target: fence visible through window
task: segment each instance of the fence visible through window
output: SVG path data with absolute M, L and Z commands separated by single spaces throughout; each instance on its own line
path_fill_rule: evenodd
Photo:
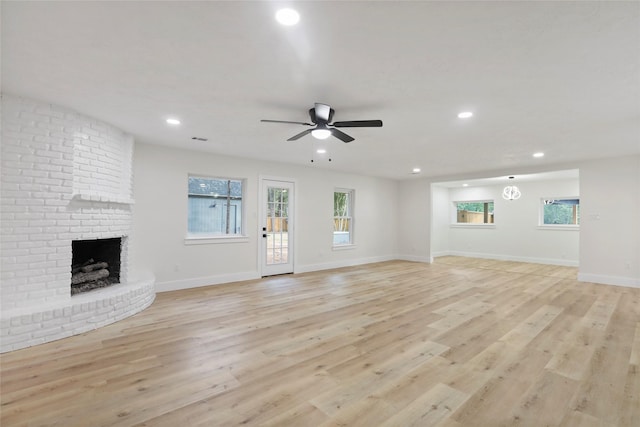
M 266 265 L 281 264 L 287 264 L 289 255 L 289 235 L 288 231 L 289 203 L 289 196 L 287 188 L 269 187 L 267 193 L 267 207 L 266 230 L 267 237 L 266 250 Z
M 480 201 L 478 202 L 455 202 L 456 206 L 456 222 L 463 224 L 494 224 L 494 201 Z

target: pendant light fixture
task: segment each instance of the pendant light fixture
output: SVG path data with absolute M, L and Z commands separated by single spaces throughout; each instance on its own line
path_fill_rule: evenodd
M 517 186 L 513 185 L 509 185 L 505 187 L 503 191 L 502 196 L 505 200 L 516 200 L 520 198 L 521 197 L 521 193 Z M 513 180 L 514 178 L 515 177 L 511 176 L 510 175 L 509 180 Z

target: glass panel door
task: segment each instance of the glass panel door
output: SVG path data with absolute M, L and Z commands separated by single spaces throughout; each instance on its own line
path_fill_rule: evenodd
M 293 186 L 291 182 L 263 180 L 262 189 L 262 195 L 264 202 L 263 210 L 262 245 L 262 276 L 289 273 L 293 272 L 292 251 L 293 220 L 292 216 Z

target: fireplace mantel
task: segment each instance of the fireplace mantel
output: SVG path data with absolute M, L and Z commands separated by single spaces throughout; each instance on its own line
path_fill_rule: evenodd
M 108 195 L 92 193 L 74 193 L 72 196 L 72 200 L 76 201 L 109 204 L 114 204 L 127 205 L 131 206 L 135 204 L 135 200 L 126 196 Z

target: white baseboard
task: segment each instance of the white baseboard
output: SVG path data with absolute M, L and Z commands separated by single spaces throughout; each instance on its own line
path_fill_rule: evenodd
M 380 262 L 390 261 L 399 259 L 397 255 L 388 255 L 384 256 L 374 257 L 346 260 L 342 261 L 303 265 L 295 267 L 295 273 L 303 273 L 324 270 L 347 267 Z
M 156 282 L 156 293 L 222 284 L 227 283 L 259 279 L 259 272 L 243 272 L 221 275 L 186 279 L 162 282 Z M 433 258 L 410 255 L 389 255 L 385 256 L 355 259 L 333 262 L 296 266 L 295 273 L 302 273 L 339 268 L 387 261 L 398 260 L 427 263 L 433 263 Z M 434 257 L 450 255 L 477 258 L 524 262 L 553 265 L 578 266 L 578 262 L 574 261 L 538 258 L 520 257 L 505 255 L 489 254 L 466 252 L 449 251 L 436 253 Z M 636 288 L 640 288 L 640 280 L 629 277 L 613 276 L 579 273 L 578 281 Z
M 433 262 L 433 257 L 427 257 L 411 255 L 397 255 L 399 256 L 395 259 L 406 261 L 417 262 L 425 263 L 429 263 L 429 264 Z
M 457 256 L 486 259 L 491 259 L 505 261 L 511 261 L 531 263 L 574 267 L 578 267 L 580 263 L 576 260 L 558 259 L 547 258 L 525 257 L 501 254 L 491 254 L 471 252 L 455 251 L 448 251 L 445 253 L 441 253 L 433 256 L 444 256 L 448 255 L 453 256 Z
M 156 282 L 156 292 L 165 292 L 193 288 L 202 287 L 221 284 L 242 281 L 259 279 L 260 275 L 256 272 L 244 272 L 240 273 L 236 273 L 221 275 L 186 279 L 162 282 Z
M 636 279 L 629 277 L 613 276 L 603 275 L 584 273 L 578 273 L 577 281 L 585 282 L 602 284 L 609 285 L 629 287 L 634 288 L 640 288 L 640 279 Z
M 259 279 L 262 276 L 257 272 L 244 272 L 223 275 L 211 276 L 177 280 L 156 283 L 156 291 L 159 293 L 192 288 L 203 287 L 234 282 Z M 359 259 L 355 259 L 337 262 L 304 265 L 295 267 L 295 273 L 302 273 L 339 268 L 400 259 L 397 255 L 390 255 L 386 256 L 374 257 Z
M 438 252 L 432 252 L 432 259 L 443 256 L 446 256 L 453 255 L 451 252 L 447 251 L 442 251 Z

